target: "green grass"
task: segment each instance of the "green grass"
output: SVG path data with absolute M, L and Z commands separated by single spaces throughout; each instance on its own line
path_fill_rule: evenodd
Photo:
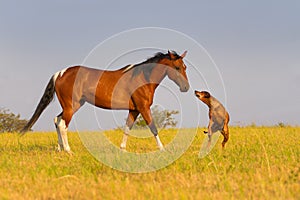
M 70 155 L 64 152 L 55 152 L 57 138 L 56 133 L 29 133 L 20 138 L 17 134 L 8 133 L 0 134 L 0 199 L 300 199 L 300 128 L 286 127 L 249 127 L 243 128 L 231 127 L 231 136 L 223 152 L 221 148 L 222 137 L 220 137 L 218 143 L 210 154 L 201 160 L 198 156 L 200 148 L 205 136 L 200 128 L 188 150 L 172 164 L 160 170 L 154 172 L 133 174 L 121 172 L 110 168 L 95 159 L 86 149 L 76 133 L 69 133 L 69 142 L 74 155 Z M 155 140 L 151 138 L 139 139 L 130 137 L 128 141 L 128 151 L 137 152 L 147 152 L 156 150 Z M 122 138 L 122 131 L 106 131 L 105 135 L 118 147 Z M 160 133 L 161 140 L 165 144 L 170 143 L 177 130 L 165 130 Z M 186 133 L 197 130 L 185 129 Z

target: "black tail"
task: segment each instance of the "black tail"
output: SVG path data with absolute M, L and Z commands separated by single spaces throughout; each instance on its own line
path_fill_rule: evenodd
M 20 132 L 22 134 L 24 134 L 31 129 L 31 128 L 40 116 L 41 114 L 44 110 L 50 103 L 53 100 L 55 91 L 55 81 L 53 77 L 54 76 L 52 76 L 49 82 L 39 103 L 34 113 L 29 121 Z

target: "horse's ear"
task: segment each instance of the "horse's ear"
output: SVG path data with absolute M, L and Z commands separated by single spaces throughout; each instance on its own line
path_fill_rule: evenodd
M 173 53 L 168 50 L 168 53 L 171 60 L 177 59 L 176 58 Z
M 184 53 L 180 56 L 183 58 L 186 56 L 187 52 L 188 51 L 184 51 Z

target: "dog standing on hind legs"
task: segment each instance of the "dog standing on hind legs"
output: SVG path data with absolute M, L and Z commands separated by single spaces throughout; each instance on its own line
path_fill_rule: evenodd
M 228 113 L 222 104 L 208 92 L 207 91 L 203 91 L 199 92 L 200 91 L 195 90 L 195 96 L 209 107 L 209 120 L 208 131 L 204 131 L 204 133 L 207 133 L 209 139 L 207 148 L 208 147 L 209 147 L 211 143 L 211 135 L 219 130 L 224 137 L 224 139 L 222 143 L 222 147 L 224 148 L 227 141 L 228 141 L 229 137 L 229 132 L 228 125 L 230 118 Z

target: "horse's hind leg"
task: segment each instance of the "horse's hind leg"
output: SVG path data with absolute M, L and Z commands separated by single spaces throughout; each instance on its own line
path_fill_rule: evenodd
M 58 138 L 59 146 L 60 150 L 64 150 L 68 152 L 69 153 L 71 153 L 71 150 L 68 141 L 67 130 L 68 132 L 68 127 L 73 115 L 85 102 L 85 100 L 81 98 L 76 98 L 75 94 L 74 96 L 73 94 L 73 99 L 71 98 L 67 98 L 63 99 L 60 94 L 61 93 L 57 93 L 57 96 L 61 105 L 63 109 L 63 111 L 56 119 L 56 123 Z
M 131 129 L 136 119 L 139 114 L 139 112 L 137 111 L 129 111 L 128 117 L 127 118 L 125 127 L 124 132 L 124 133 L 121 145 L 120 146 L 121 149 L 125 150 L 126 148 L 127 141 L 129 133 L 129 132 Z
M 64 149 L 63 145 L 62 136 L 61 138 L 61 133 L 60 129 L 58 125 L 59 125 L 61 120 L 61 115 L 63 114 L 58 115 L 58 116 L 54 118 L 54 121 L 58 137 L 58 144 L 57 151 L 60 151 Z
M 67 130 L 68 132 L 68 126 L 74 113 L 73 109 L 70 109 L 64 108 L 62 114 L 57 117 L 57 124 L 56 122 L 58 136 L 58 140 L 60 149 L 62 149 L 68 152 L 69 153 L 71 153 L 71 150 L 68 141 Z M 77 104 L 79 105 L 75 107 L 75 112 L 79 109 L 82 104 Z
M 69 153 L 71 153 L 71 150 L 68 141 L 67 130 L 68 132 L 68 126 L 72 117 L 73 113 L 74 112 L 70 111 L 72 112 L 64 110 L 61 117 L 59 118 L 58 125 L 58 132 L 59 138 L 58 136 L 59 144 L 61 141 L 64 150 Z M 58 145 L 61 147 L 61 144 Z
M 58 137 L 58 151 L 64 150 L 68 152 L 72 152 L 71 151 L 70 147 L 68 143 L 68 139 L 67 135 L 68 125 L 72 116 L 72 115 L 69 114 L 69 117 L 66 117 L 65 110 L 63 113 L 54 119 L 57 131 Z

